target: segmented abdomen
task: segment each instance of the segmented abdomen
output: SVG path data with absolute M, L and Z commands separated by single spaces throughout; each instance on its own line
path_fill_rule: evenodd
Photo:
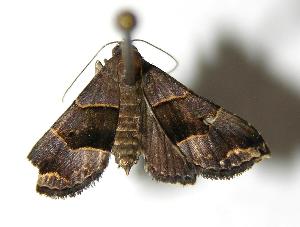
M 116 161 L 120 166 L 124 168 L 126 172 L 130 170 L 131 167 L 136 161 L 139 158 L 141 146 L 140 144 L 141 138 L 141 96 L 139 90 L 140 89 L 138 85 L 134 86 L 129 86 L 125 84 L 120 84 L 120 104 L 118 125 L 115 138 L 114 145 L 112 151 L 116 159 Z

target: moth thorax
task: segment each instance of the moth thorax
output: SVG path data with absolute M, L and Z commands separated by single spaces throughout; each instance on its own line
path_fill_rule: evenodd
M 132 72 L 130 72 L 134 74 L 135 81 L 139 80 L 141 76 L 142 62 L 142 58 L 138 51 L 136 49 L 132 49 L 132 63 L 131 61 L 132 68 Z M 126 74 L 125 69 L 124 59 L 123 61 L 122 57 L 119 62 L 117 70 L 118 70 L 118 74 L 120 75 L 121 79 L 124 79 Z

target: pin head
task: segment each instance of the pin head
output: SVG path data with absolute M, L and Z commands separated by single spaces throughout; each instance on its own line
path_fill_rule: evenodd
M 133 30 L 136 25 L 136 19 L 133 13 L 129 11 L 123 11 L 118 15 L 117 20 L 118 27 L 122 30 L 126 31 L 127 32 L 131 32 L 129 31 Z

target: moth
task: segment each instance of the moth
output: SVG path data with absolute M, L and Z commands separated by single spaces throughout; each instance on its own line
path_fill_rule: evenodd
M 33 165 L 38 167 L 39 171 L 37 186 L 37 192 L 52 197 L 59 197 L 74 196 L 79 193 L 100 177 L 107 166 L 111 155 L 113 155 L 117 164 L 124 169 L 127 175 L 133 165 L 137 163 L 141 155 L 145 161 L 145 168 L 155 180 L 172 183 L 194 184 L 198 175 L 208 178 L 217 179 L 228 179 L 248 169 L 255 163 L 270 155 L 270 151 L 262 137 L 257 130 L 246 121 L 221 107 L 204 98 L 199 96 L 163 71 L 145 60 L 134 46 L 130 45 L 131 55 L 131 75 L 134 79 L 133 83 L 127 84 L 126 79 L 126 66 L 122 52 L 122 41 L 112 49 L 112 57 L 103 65 L 98 61 L 96 65 L 96 75 L 67 110 L 52 126 L 36 144 L 28 156 Z

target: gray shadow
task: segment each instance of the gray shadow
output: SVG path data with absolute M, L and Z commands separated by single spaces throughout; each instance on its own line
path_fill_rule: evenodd
M 295 147 L 300 144 L 300 97 L 286 85 L 277 80 L 273 73 L 265 66 L 262 58 L 253 60 L 247 57 L 246 53 L 235 41 L 225 38 L 219 42 L 217 50 L 216 61 L 212 63 L 203 62 L 202 57 L 198 70 L 199 74 L 195 76 L 192 89 L 198 94 L 207 98 L 219 105 L 232 112 L 237 114 L 252 124 L 260 131 L 270 148 L 272 153 L 272 159 L 265 164 L 268 165 L 274 165 L 288 169 L 292 163 L 294 155 Z
M 234 41 L 227 39 L 222 39 L 218 44 L 216 61 L 212 63 L 203 61 L 203 56 L 200 55 L 199 68 L 190 88 L 198 94 L 209 99 L 219 105 L 232 112 L 237 114 L 248 121 L 260 131 L 271 150 L 272 154 L 272 159 L 263 162 L 261 172 L 277 177 L 280 173 L 286 177 L 291 175 L 285 174 L 293 168 L 295 154 L 292 153 L 300 142 L 300 96 L 292 90 L 286 85 L 277 80 L 275 75 L 266 66 L 261 58 L 257 59 L 250 59 L 242 48 Z M 144 169 L 144 159 L 141 157 L 137 165 L 133 167 L 130 175 L 137 186 L 140 187 L 139 192 L 144 193 L 154 198 L 171 198 L 199 192 L 200 187 L 206 187 L 207 184 L 200 184 L 204 179 L 199 176 L 197 182 L 194 186 L 184 186 L 177 184 L 171 184 L 158 182 L 151 177 Z

